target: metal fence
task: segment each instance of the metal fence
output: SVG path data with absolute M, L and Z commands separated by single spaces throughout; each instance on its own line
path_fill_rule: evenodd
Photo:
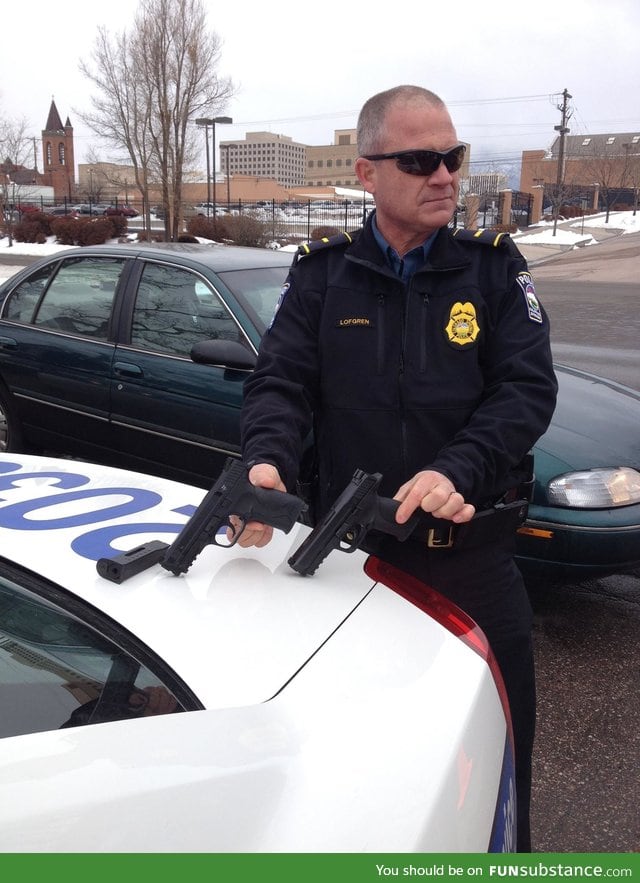
M 190 219 L 198 217 L 218 221 L 223 229 L 225 219 L 247 216 L 259 221 L 270 239 L 278 243 L 307 241 L 317 237 L 360 228 L 375 206 L 371 198 L 359 200 L 326 199 L 291 200 L 227 201 L 215 203 L 183 204 L 181 213 L 186 233 Z M 28 205 L 18 203 L 14 206 L 6 206 L 13 214 L 16 221 L 26 216 L 30 211 L 37 210 L 58 216 L 77 217 L 98 217 L 111 214 L 120 214 L 127 219 L 129 231 L 144 231 L 146 222 L 141 201 L 131 200 L 127 203 L 116 200 L 111 204 L 89 201 L 82 203 L 65 200 L 54 205 L 41 199 Z M 153 204 L 150 208 L 151 233 L 161 235 L 165 229 L 165 216 L 162 207 Z M 455 227 L 459 221 L 456 215 L 450 225 Z

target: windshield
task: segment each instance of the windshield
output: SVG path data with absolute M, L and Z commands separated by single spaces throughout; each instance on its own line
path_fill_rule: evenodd
M 289 269 L 288 265 L 257 268 L 220 272 L 219 276 L 243 305 L 253 321 L 260 335 L 264 334 L 270 323 Z

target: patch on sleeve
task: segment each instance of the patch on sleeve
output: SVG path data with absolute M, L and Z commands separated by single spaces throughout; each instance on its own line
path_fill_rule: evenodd
M 529 319 L 534 322 L 541 324 L 543 321 L 542 310 L 536 294 L 532 278 L 530 274 L 526 272 L 518 273 L 517 282 L 523 293 Z
M 268 330 L 271 330 L 275 320 L 277 314 L 290 288 L 290 282 L 286 281 L 283 285 L 281 289 L 279 297 L 275 307 L 274 312 L 268 327 Z

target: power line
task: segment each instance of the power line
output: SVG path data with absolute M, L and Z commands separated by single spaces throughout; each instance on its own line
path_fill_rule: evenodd
M 236 125 L 242 126 L 267 124 L 272 123 L 291 123 L 350 117 L 357 117 L 359 109 L 353 110 L 330 112 L 320 114 L 263 120 L 249 120 L 239 121 Z M 457 107 L 481 105 L 548 100 L 561 93 L 545 93 L 540 95 L 518 96 L 510 96 L 495 98 L 479 99 L 475 98 L 457 101 L 447 101 L 447 107 Z

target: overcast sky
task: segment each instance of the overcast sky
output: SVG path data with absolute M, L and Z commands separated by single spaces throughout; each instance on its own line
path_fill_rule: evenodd
M 404 82 L 432 88 L 449 104 L 460 138 L 471 143 L 472 159 L 488 155 L 495 161 L 519 159 L 522 150 L 549 147 L 560 119 L 561 92 L 566 88 L 572 96 L 571 134 L 640 131 L 640 89 L 638 85 L 638 46 L 640 42 L 640 4 L 635 0 L 541 0 L 531 3 L 501 0 L 481 4 L 474 0 L 410 0 L 333 4 L 258 0 L 206 1 L 210 27 L 223 41 L 219 74 L 232 77 L 238 92 L 225 111 L 235 124 L 216 128 L 217 139 L 243 138 L 247 131 L 271 131 L 307 144 L 332 144 L 334 129 L 355 127 L 359 107 L 371 94 Z M 83 127 L 77 113 L 90 108 L 91 85 L 78 71 L 79 58 L 89 61 L 99 25 L 115 33 L 131 28 L 137 4 L 134 0 L 49 0 L 3 3 L 0 61 L 0 115 L 28 120 L 30 134 L 39 138 L 53 97 L 64 122 L 68 115 L 75 130 L 76 162 L 82 162 L 93 137 Z

